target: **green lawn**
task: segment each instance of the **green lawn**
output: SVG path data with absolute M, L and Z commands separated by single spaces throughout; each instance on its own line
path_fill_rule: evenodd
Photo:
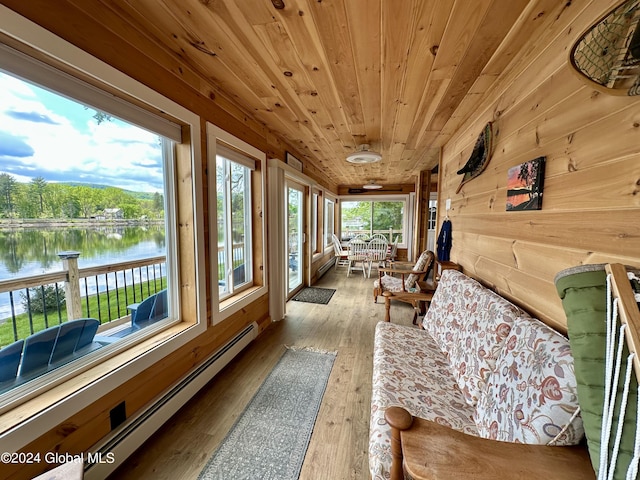
M 83 297 L 81 300 L 82 310 L 85 317 L 100 319 L 103 324 L 121 317 L 128 315 L 127 305 L 134 303 L 134 297 L 133 288 L 136 288 L 135 297 L 137 303 L 150 295 L 166 287 L 166 278 L 161 278 L 142 285 L 142 297 L 140 290 L 140 285 L 126 287 L 126 297 L 124 288 L 109 291 L 109 296 L 104 292 L 97 295 L 88 296 L 88 311 L 87 307 L 87 298 Z M 60 311 L 60 318 L 57 311 L 53 310 L 47 313 L 47 320 L 45 324 L 45 314 L 32 314 L 30 320 L 28 312 L 16 316 L 17 339 L 23 339 L 33 333 L 58 324 L 67 320 L 66 308 L 64 304 Z M 12 319 L 10 318 L 0 325 L 0 348 L 16 341 Z

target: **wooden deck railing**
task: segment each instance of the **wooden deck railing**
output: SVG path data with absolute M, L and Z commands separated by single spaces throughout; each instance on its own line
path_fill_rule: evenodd
M 6 345 L 50 326 L 62 323 L 68 320 L 87 317 L 97 318 L 103 324 L 128 316 L 127 305 L 138 302 L 166 287 L 166 257 L 162 256 L 79 269 L 78 262 L 79 252 L 61 252 L 59 255 L 63 263 L 63 270 L 40 275 L 0 281 L 0 294 L 2 303 L 8 303 L 9 314 L 0 316 L 0 346 Z M 47 304 L 47 295 L 53 297 L 54 308 Z M 9 333 L 7 323 L 11 327 Z
M 367 229 L 365 230 L 361 229 L 345 228 L 341 233 L 344 238 L 354 237 L 354 236 L 363 234 L 369 236 L 376 234 L 383 234 L 391 244 L 397 236 L 402 239 L 403 230 L 401 229 L 372 230 Z
M 59 252 L 62 263 L 62 270 L 49 273 L 0 281 L 0 308 L 0 330 L 0 347 L 26 337 L 45 328 L 78 318 L 95 318 L 104 324 L 129 317 L 127 305 L 139 302 L 167 286 L 166 258 L 161 256 L 78 269 L 79 252 Z M 233 266 L 244 264 L 244 243 L 233 243 Z M 223 247 L 218 247 L 218 281 L 226 279 L 226 268 Z M 48 304 L 47 295 L 56 298 Z

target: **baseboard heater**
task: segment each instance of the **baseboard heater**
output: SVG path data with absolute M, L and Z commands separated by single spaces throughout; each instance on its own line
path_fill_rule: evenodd
M 129 419 L 127 424 L 89 456 L 96 461 L 85 465 L 85 480 L 102 480 L 110 474 L 121 464 L 194 395 L 257 336 L 258 326 L 255 322 L 241 331 L 237 335 L 168 391 L 149 408 L 137 416 Z
M 333 257 L 332 260 L 331 260 L 327 262 L 318 269 L 317 276 L 319 278 L 323 275 L 331 268 L 335 265 L 336 257 Z

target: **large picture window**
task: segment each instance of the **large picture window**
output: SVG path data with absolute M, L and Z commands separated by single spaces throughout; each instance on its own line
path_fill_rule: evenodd
M 394 200 L 372 201 L 341 201 L 341 234 L 343 238 L 348 239 L 360 234 L 365 234 L 369 236 L 376 234 L 383 234 L 390 243 L 397 240 L 399 244 L 404 243 L 405 209 L 406 202 L 402 200 Z
M 191 172 L 191 145 L 182 142 L 182 126 L 153 107 L 141 108 L 101 89 L 101 83 L 89 84 L 72 75 L 76 70 L 69 66 L 60 70 L 0 43 L 0 82 L 3 107 L 0 117 L 0 251 L 4 252 L 0 261 L 0 356 L 3 368 L 0 372 L 0 410 L 55 386 L 176 323 L 181 315 L 181 292 L 177 281 L 180 249 L 176 227 L 178 220 L 190 224 L 194 219 L 179 218 L 174 178 L 176 171 Z M 192 115 L 158 96 L 152 99 L 174 111 L 193 119 Z M 152 93 L 140 90 L 140 98 L 150 98 Z M 183 266 L 195 273 L 195 263 Z M 189 323 L 198 321 L 192 314 Z
M 146 118 L 143 128 L 133 123 L 126 111 L 114 109 L 124 120 L 112 113 L 107 102 L 97 101 L 105 110 L 92 107 L 26 80 L 8 71 L 0 72 L 0 82 L 5 108 L 0 115 L 0 227 L 0 250 L 12 254 L 0 257 L 0 282 L 21 279 L 23 287 L 0 286 L 0 359 L 16 358 L 0 371 L 0 395 L 43 376 L 54 377 L 59 368 L 108 346 L 120 343 L 132 335 L 139 335 L 155 324 L 170 320 L 172 297 L 167 291 L 173 288 L 174 262 L 167 261 L 168 247 L 174 248 L 171 231 L 167 232 L 166 214 L 173 204 L 173 192 L 165 188 L 169 165 L 173 164 L 174 140 L 155 133 L 153 117 Z M 44 272 L 61 272 L 46 282 L 36 280 Z M 39 76 L 37 70 L 20 72 L 27 78 Z M 66 279 L 70 276 L 79 279 L 79 290 Z M 3 52 L 15 59 L 17 54 Z M 19 219 L 19 227 L 11 226 Z M 92 266 L 92 274 L 84 273 Z M 179 127 L 174 138 L 179 139 Z

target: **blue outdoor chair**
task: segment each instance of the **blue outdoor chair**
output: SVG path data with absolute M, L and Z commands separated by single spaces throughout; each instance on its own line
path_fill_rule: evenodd
M 74 350 L 74 354 L 76 354 L 80 351 L 93 343 L 94 343 L 94 338 L 101 323 L 97 319 L 89 318 L 85 319 L 85 322 L 81 334 L 79 338 L 76 346 Z
M 0 383 L 15 380 L 20 362 L 23 348 L 24 340 L 21 339 L 11 344 L 6 346 L 0 350 Z
M 59 332 L 50 358 L 49 363 L 54 364 L 71 360 L 77 344 L 83 330 L 85 323 L 84 319 L 72 320 L 64 323 L 59 326 Z
M 25 339 L 22 359 L 19 374 L 21 377 L 41 371 L 45 371 L 49 368 L 49 363 L 56 341 L 60 327 L 54 326 L 31 335 Z
M 93 350 L 103 345 L 94 343 L 94 338 L 100 324 L 97 319 L 89 318 L 68 321 L 60 325 L 60 329 L 54 349 L 51 356 L 50 363 L 53 366 L 59 366 Z
M 127 307 L 131 310 L 131 320 L 133 330 L 137 330 L 145 327 L 161 319 L 166 318 L 168 314 L 167 303 L 167 291 L 164 289 L 157 293 L 148 297 L 138 304 L 134 304 Z
M 167 290 L 165 289 L 156 294 L 156 300 L 149 318 L 152 322 L 160 320 L 167 317 L 168 315 Z

